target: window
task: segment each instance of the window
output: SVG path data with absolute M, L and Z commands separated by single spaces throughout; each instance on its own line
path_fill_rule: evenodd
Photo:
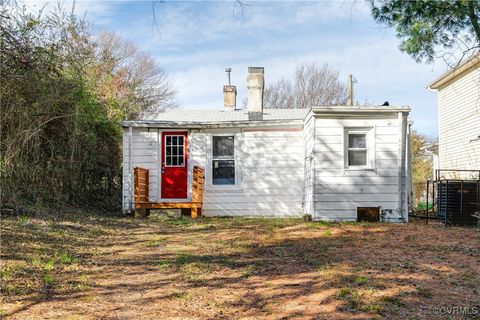
M 354 128 L 350 129 L 346 129 L 345 134 L 345 167 L 348 168 L 353 169 L 360 168 L 358 169 L 372 168 L 372 160 L 369 158 L 373 155 L 372 152 L 372 142 L 370 138 L 371 128 Z
M 183 167 L 185 162 L 184 135 L 165 135 L 165 165 L 171 167 Z
M 348 166 L 366 166 L 367 164 L 367 133 L 349 133 L 348 138 Z
M 212 180 L 212 185 L 235 185 L 235 169 L 234 146 L 234 136 L 213 136 L 213 140 L 212 173 L 213 171 Z

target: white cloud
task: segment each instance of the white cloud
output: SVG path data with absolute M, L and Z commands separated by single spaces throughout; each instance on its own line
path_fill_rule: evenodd
M 332 23 L 346 19 L 352 21 L 368 17 L 368 8 L 363 2 L 337 1 L 296 2 L 292 1 L 267 1 L 263 2 L 253 1 L 247 1 L 243 11 L 235 7 L 233 1 L 218 1 L 211 5 L 202 4 L 197 1 L 184 2 L 180 1 L 157 3 L 155 11 L 155 19 L 158 35 L 153 43 L 147 44 L 158 48 L 169 49 L 181 49 L 186 43 L 200 45 L 211 42 L 229 41 L 232 35 L 253 36 L 291 30 L 300 27 L 304 27 L 314 23 Z M 134 34 L 139 35 L 147 31 L 151 33 L 151 27 L 143 21 L 137 21 L 136 25 L 141 24 L 143 28 L 131 30 Z M 149 17 L 145 20 L 151 21 L 153 17 Z
M 72 0 L 52 1 L 38 0 L 24 0 L 23 3 L 27 9 L 33 13 L 38 13 L 41 9 L 45 13 L 56 9 L 60 5 L 64 10 L 70 11 L 73 7 L 76 14 L 81 17 L 85 16 L 88 20 L 93 21 L 98 25 L 100 24 L 105 25 L 110 22 L 110 18 L 113 14 L 111 9 L 116 5 L 114 1 L 101 1 L 79 0 L 74 1 Z M 116 4 L 120 3 L 118 0 Z
M 95 23 L 104 22 L 109 29 L 139 44 L 141 48 L 155 55 L 170 73 L 178 89 L 180 102 L 187 108 L 221 108 L 223 104 L 222 86 L 225 82 L 224 67 L 232 67 L 232 83 L 237 85 L 239 106 L 246 95 L 245 81 L 247 66 L 265 66 L 267 83 L 292 75 L 295 68 L 299 63 L 312 61 L 330 64 L 332 68 L 339 70 L 341 78 L 346 79 L 351 72 L 358 80 L 355 89 L 357 99 L 361 102 L 367 100 L 380 103 L 388 99 L 391 104 L 408 104 L 412 106 L 414 120 L 421 132 L 432 134 L 436 132 L 436 96 L 425 89 L 427 83 L 443 71 L 444 66 L 440 64 L 432 66 L 417 64 L 408 56 L 400 52 L 394 33 L 375 24 L 371 18 L 368 5 L 363 1 L 314 1 L 310 2 L 278 1 L 245 1 L 248 5 L 242 15 L 238 8 L 234 11 L 234 0 L 221 1 L 174 1 L 168 1 L 158 4 L 155 12 L 157 29 L 152 29 L 153 15 L 150 2 L 94 1 L 77 1 L 77 12 L 87 12 L 87 18 Z M 31 5 L 45 2 L 28 0 Z
M 425 89 L 426 85 L 434 78 L 443 71 L 444 65 L 433 66 L 417 64 L 408 56 L 399 51 L 395 37 L 389 37 L 379 42 L 377 38 L 373 37 L 368 41 L 361 41 L 351 44 L 328 46 L 322 50 L 318 48 L 311 48 L 313 52 L 300 51 L 295 55 L 265 55 L 256 59 L 237 60 L 230 64 L 212 62 L 204 66 L 193 66 L 184 70 L 172 73 L 180 93 L 181 101 L 186 108 L 221 108 L 223 103 L 222 87 L 225 82 L 224 67 L 232 67 L 232 83 L 238 86 L 238 105 L 246 97 L 245 83 L 247 67 L 254 65 L 265 67 L 266 83 L 271 83 L 280 78 L 292 76 L 295 68 L 300 62 L 308 62 L 327 63 L 339 71 L 342 79 L 347 79 L 348 74 L 354 74 L 358 81 L 355 86 L 356 100 L 362 103 L 367 100 L 379 104 L 387 100 L 393 105 L 409 105 L 413 108 L 412 115 L 418 128 L 425 133 L 433 135 L 436 131 L 436 100 L 434 95 Z M 207 61 L 208 51 L 193 57 L 199 61 Z

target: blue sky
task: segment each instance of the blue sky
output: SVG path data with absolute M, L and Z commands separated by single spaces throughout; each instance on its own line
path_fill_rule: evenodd
M 282 77 L 291 77 L 297 64 L 313 62 L 320 64 L 326 63 L 340 72 L 340 77 L 346 81 L 348 74 L 353 74 L 358 81 L 355 87 L 355 101 L 381 104 L 387 99 L 391 105 L 409 105 L 412 109 L 411 117 L 417 131 L 434 137 L 437 133 L 436 94 L 425 89 L 428 84 L 448 68 L 440 61 L 434 64 L 419 64 L 398 49 L 399 41 L 392 30 L 376 24 L 370 16 L 367 4 L 363 0 L 351 1 L 243 1 L 246 5 L 242 10 L 233 0 L 215 1 L 171 1 L 157 2 L 153 13 L 153 1 L 76 1 L 77 13 L 85 13 L 94 31 L 107 30 L 116 32 L 125 38 L 134 41 L 143 50 L 155 56 L 171 76 L 178 91 L 179 103 L 186 109 L 223 108 L 222 86 L 225 82 L 225 67 L 232 67 L 232 83 L 238 88 L 238 105 L 246 95 L 245 79 L 248 66 L 264 66 L 267 85 Z M 40 6 L 40 1 L 26 1 L 29 7 Z

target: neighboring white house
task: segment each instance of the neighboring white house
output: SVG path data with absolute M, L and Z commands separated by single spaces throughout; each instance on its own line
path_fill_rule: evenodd
M 378 106 L 315 106 L 311 109 L 263 109 L 262 101 L 264 84 L 263 68 L 250 68 L 247 78 L 248 96 L 247 109 L 235 110 L 236 88 L 230 85 L 224 86 L 225 106 L 222 110 L 172 110 L 161 114 L 155 121 L 124 121 L 123 208 L 126 212 L 133 209 L 133 168 L 139 166 L 150 170 L 149 201 L 179 201 L 191 198 L 192 169 L 195 164 L 205 168 L 206 180 L 202 213 L 206 216 L 249 216 L 278 217 L 312 215 L 315 220 L 357 220 L 357 208 L 377 208 L 380 216 L 387 221 L 406 222 L 408 218 L 407 208 L 410 180 L 408 160 L 409 156 L 407 119 L 410 109 L 406 107 Z
M 438 141 L 439 149 L 439 168 L 442 169 L 480 170 L 480 54 L 477 54 L 454 69 L 445 73 L 429 85 L 429 88 L 437 91 L 438 103 L 439 125 L 439 137 Z M 452 178 L 455 177 L 462 177 L 461 173 L 450 173 L 446 172 L 441 175 Z M 472 178 L 469 173 L 465 178 Z

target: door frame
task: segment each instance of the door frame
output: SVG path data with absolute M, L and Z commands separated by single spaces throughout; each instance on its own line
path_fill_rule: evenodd
M 190 186 L 191 184 L 190 178 L 191 174 L 188 160 L 190 152 L 190 144 L 188 140 L 190 133 L 188 129 L 183 130 L 181 129 L 169 129 L 163 130 L 159 129 L 158 132 L 158 153 L 157 161 L 159 170 L 158 173 L 158 196 L 161 202 L 171 202 L 186 201 L 191 198 Z M 164 136 L 169 134 L 174 135 L 176 134 L 184 136 L 184 166 L 187 173 L 186 180 L 187 189 L 186 198 L 163 198 L 162 195 L 163 190 L 162 186 L 165 155 L 165 141 Z

